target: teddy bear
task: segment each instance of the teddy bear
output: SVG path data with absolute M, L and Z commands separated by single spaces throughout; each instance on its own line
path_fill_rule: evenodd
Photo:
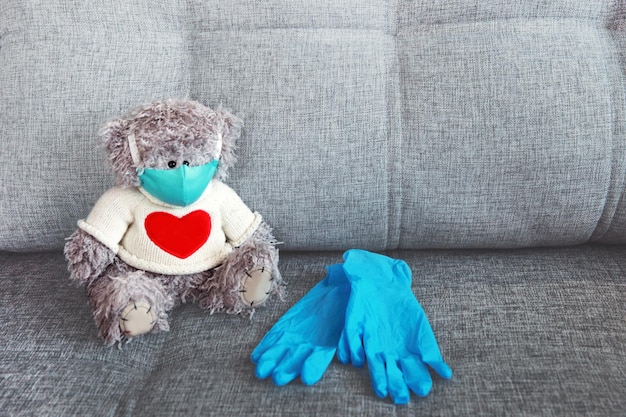
M 273 295 L 280 295 L 284 285 L 279 271 L 277 242 L 270 227 L 257 212 L 253 212 L 224 181 L 231 166 L 236 162 L 235 143 L 241 134 L 242 120 L 222 107 L 213 110 L 196 101 L 181 99 L 167 99 L 146 104 L 106 123 L 100 132 L 102 144 L 115 177 L 116 184 L 101 196 L 85 219 L 78 221 L 78 228 L 68 239 L 64 249 L 71 280 L 84 287 L 101 337 L 108 346 L 149 332 L 169 330 L 168 313 L 179 303 L 194 301 L 212 313 L 217 312 L 250 315 Z

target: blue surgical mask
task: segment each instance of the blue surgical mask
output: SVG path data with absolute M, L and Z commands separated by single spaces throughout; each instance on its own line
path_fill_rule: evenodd
M 184 165 L 174 169 L 143 169 L 143 172 L 138 175 L 143 189 L 156 198 L 168 204 L 179 206 L 187 206 L 197 201 L 205 190 L 215 174 L 218 166 L 218 160 L 214 160 L 206 164 L 192 167 Z
M 217 170 L 221 153 L 222 141 L 223 136 L 219 135 L 212 161 L 203 165 L 190 167 L 186 165 L 173 169 L 163 169 L 139 168 L 137 173 L 142 187 L 145 191 L 159 200 L 172 205 L 181 206 L 188 206 L 199 199 L 213 178 Z M 128 136 L 129 149 L 135 166 L 139 166 L 140 162 L 139 153 L 134 135 L 132 131 Z

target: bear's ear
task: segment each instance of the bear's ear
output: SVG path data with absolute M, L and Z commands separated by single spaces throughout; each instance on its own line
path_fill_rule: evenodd
M 221 126 L 219 132 L 222 138 L 220 162 L 217 174 L 218 179 L 223 180 L 227 177 L 227 170 L 234 165 L 236 161 L 235 148 L 236 150 L 236 142 L 241 135 L 241 130 L 243 126 L 243 121 L 237 116 L 231 113 L 229 110 L 219 107 L 216 111 Z
M 124 119 L 119 118 L 111 120 L 104 125 L 100 131 L 100 137 L 108 156 L 108 161 L 114 172 L 117 185 L 122 186 L 136 186 L 140 185 L 137 173 L 136 167 L 133 162 L 130 149 L 128 142 L 128 121 Z

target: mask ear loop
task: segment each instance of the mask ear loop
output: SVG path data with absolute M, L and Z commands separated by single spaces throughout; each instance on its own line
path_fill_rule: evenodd
M 213 159 L 215 159 L 219 161 L 222 156 L 222 144 L 224 143 L 224 139 L 222 139 L 222 134 L 218 132 L 217 137 L 217 142 L 215 145 L 215 152 L 213 152 Z
M 135 135 L 131 132 L 127 136 L 129 148 L 134 165 L 135 164 L 138 175 L 142 174 L 144 170 L 143 167 L 139 167 L 141 160 L 140 160 L 138 148 L 136 142 Z
M 221 154 L 223 143 L 223 137 L 221 133 L 218 133 L 218 139 L 216 145 L 216 149 L 212 155 L 213 159 L 219 161 Z

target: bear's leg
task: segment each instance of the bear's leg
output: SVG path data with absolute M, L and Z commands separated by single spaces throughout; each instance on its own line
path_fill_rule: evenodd
M 95 320 L 99 328 L 100 335 L 109 346 L 126 338 L 131 338 L 148 332 L 154 329 L 169 331 L 169 325 L 167 321 L 167 313 L 174 305 L 174 299 L 166 290 L 159 280 L 144 271 L 134 269 L 121 261 L 117 259 L 114 264 L 110 266 L 100 278 L 92 282 L 87 288 L 87 292 Z
M 156 321 L 156 315 L 152 305 L 144 301 L 131 301 L 124 309 L 121 314 L 119 325 L 123 335 L 130 337 L 135 337 L 147 333 L 152 330 Z
M 219 267 L 215 268 L 202 286 L 203 292 L 200 297 L 200 306 L 215 311 L 224 311 L 236 313 L 246 310 L 251 310 L 265 303 L 270 295 L 280 293 L 283 286 L 282 279 L 277 266 L 278 262 L 278 251 L 275 247 L 276 242 L 267 223 L 262 223 L 251 237 L 230 253 Z
M 261 265 L 245 271 L 242 278 L 241 287 L 239 291 L 241 300 L 246 305 L 252 307 L 262 305 L 267 299 L 271 293 L 274 278 L 271 272 L 271 265 Z

